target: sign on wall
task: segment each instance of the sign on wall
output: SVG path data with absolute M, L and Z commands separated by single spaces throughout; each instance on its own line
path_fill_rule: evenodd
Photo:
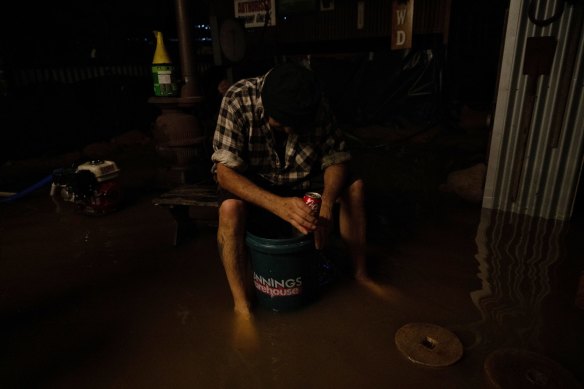
M 334 0 L 320 0 L 320 10 L 323 11 L 331 11 L 335 9 L 335 7 Z
M 266 16 L 269 15 L 268 24 L 270 26 L 276 25 L 275 6 L 275 0 L 234 0 L 235 17 L 240 18 L 244 21 L 244 25 L 246 28 L 259 27 L 265 26 L 266 22 Z
M 392 22 L 391 26 L 392 30 L 391 43 L 391 49 L 404 49 L 411 48 L 412 42 L 413 13 L 414 11 L 414 0 L 392 0 Z

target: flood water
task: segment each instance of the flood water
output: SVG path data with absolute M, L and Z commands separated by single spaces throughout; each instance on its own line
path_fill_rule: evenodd
M 78 214 L 66 202 L 58 209 L 47 194 L 39 193 L 10 204 L 0 204 L 0 387 L 119 388 L 487 388 L 484 361 L 495 350 L 510 348 L 532 351 L 559 363 L 571 377 L 584 381 L 584 309 L 582 284 L 584 232 L 574 226 L 491 212 L 452 203 L 438 216 L 421 220 L 400 240 L 377 239 L 370 244 L 371 268 L 376 284 L 362 285 L 352 280 L 340 264 L 337 275 L 315 302 L 297 311 L 278 313 L 256 306 L 252 320 L 239 319 L 232 313 L 232 301 L 217 252 L 214 225 L 200 226 L 196 235 L 176 247 L 172 245 L 174 222 L 167 210 L 152 205 L 153 194 L 140 195 L 117 212 L 99 218 Z M 396 347 L 394 337 L 399 327 L 416 322 L 437 324 L 451 331 L 463 342 L 464 356 L 452 365 L 435 369 L 410 362 Z

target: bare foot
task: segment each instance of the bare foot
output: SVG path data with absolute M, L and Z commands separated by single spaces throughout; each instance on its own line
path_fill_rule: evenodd
M 390 285 L 379 282 L 372 279 L 366 274 L 362 274 L 358 276 L 355 274 L 355 278 L 359 285 L 371 293 L 379 298 L 388 302 L 394 303 L 400 299 L 403 299 L 402 293 L 396 288 Z
M 259 346 L 259 337 L 254 318 L 248 310 L 247 314 L 238 312 L 237 311 L 233 318 L 233 345 L 240 350 L 256 350 Z
M 354 277 L 357 282 L 364 283 L 370 283 L 374 282 L 364 270 L 363 272 L 359 272 L 355 273 Z
M 234 311 L 239 317 L 244 318 L 251 318 L 252 316 L 251 310 L 249 304 L 245 303 L 246 304 L 236 304 L 234 307 Z

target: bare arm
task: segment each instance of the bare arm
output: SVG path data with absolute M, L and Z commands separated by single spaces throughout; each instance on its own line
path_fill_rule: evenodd
M 219 163 L 217 166 L 217 178 L 219 185 L 228 191 L 236 195 L 245 201 L 265 209 L 293 225 L 297 229 L 305 234 L 316 229 L 316 223 L 317 219 L 311 214 L 310 209 L 301 198 L 293 197 L 280 197 L 268 191 L 261 188 L 248 179 L 229 167 Z
M 315 233 L 315 244 L 317 249 L 321 249 L 325 247 L 329 236 L 333 221 L 333 206 L 340 194 L 346 179 L 348 169 L 346 163 L 341 163 L 328 166 L 324 172 L 324 187 L 321 208 L 319 216 L 319 225 L 317 230 Z

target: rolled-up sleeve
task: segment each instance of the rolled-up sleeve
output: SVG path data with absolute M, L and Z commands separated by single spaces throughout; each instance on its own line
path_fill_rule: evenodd
M 213 172 L 215 172 L 215 164 L 220 163 L 230 168 L 240 172 L 244 171 L 248 167 L 243 157 L 246 148 L 245 135 L 244 133 L 245 129 L 244 119 L 240 109 L 240 105 L 237 99 L 233 95 L 228 93 L 224 98 L 221 105 L 213 140 L 213 153 L 211 158 L 214 163 Z
M 329 166 L 349 161 L 352 157 L 343 134 L 337 126 L 335 117 L 330 110 L 327 104 L 324 105 L 324 113 L 328 119 L 324 121 L 325 125 L 323 126 L 324 138 L 322 149 L 323 151 L 321 163 L 321 168 L 324 169 Z

